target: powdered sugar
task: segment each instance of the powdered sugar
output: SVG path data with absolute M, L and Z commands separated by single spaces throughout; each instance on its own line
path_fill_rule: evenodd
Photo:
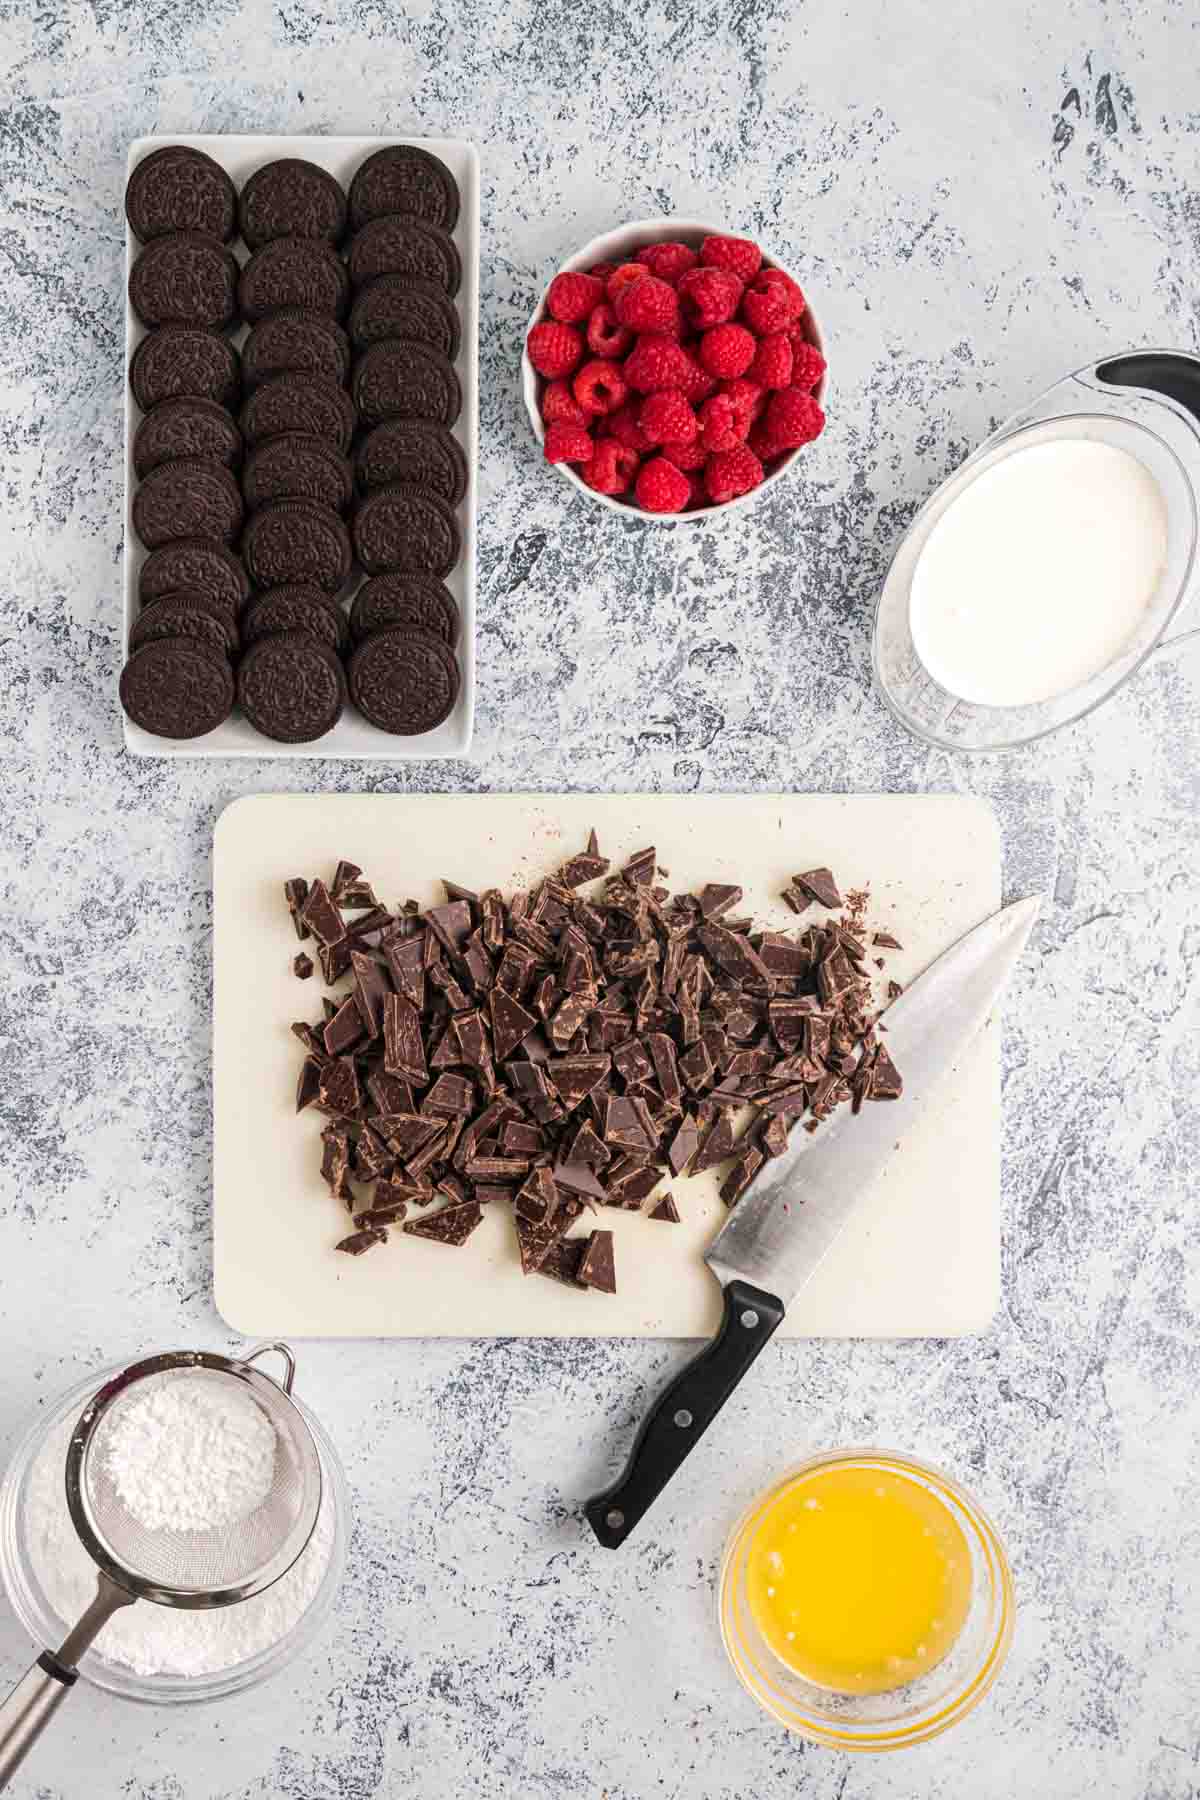
M 231 1525 L 249 1516 L 265 1501 L 272 1484 L 277 1444 L 274 1426 L 252 1396 L 235 1381 L 185 1371 L 140 1382 L 129 1399 L 119 1403 L 103 1440 L 104 1467 L 126 1509 L 148 1530 L 201 1531 Z
M 300 1558 L 278 1582 L 252 1599 L 213 1611 L 174 1610 L 143 1600 L 115 1614 L 99 1633 L 94 1650 L 110 1663 L 122 1664 L 140 1675 L 207 1675 L 224 1671 L 272 1647 L 295 1627 L 317 1597 L 331 1556 L 335 1534 L 335 1504 L 327 1488 L 312 1538 Z M 31 1467 L 24 1505 L 24 1532 L 34 1573 L 46 1599 L 66 1632 L 96 1595 L 96 1568 L 74 1532 L 66 1504 L 64 1475 L 67 1451 L 75 1420 L 73 1415 L 51 1431 Z

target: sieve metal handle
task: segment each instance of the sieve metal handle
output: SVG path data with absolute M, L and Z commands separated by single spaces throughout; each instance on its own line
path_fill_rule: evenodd
M 135 1597 L 101 1573 L 94 1600 L 66 1638 L 57 1654 L 45 1651 L 0 1705 L 0 1791 L 6 1788 L 27 1754 L 72 1689 L 77 1679 L 77 1663 L 112 1614 L 120 1608 L 133 1603 Z
M 286 1372 L 282 1381 L 275 1381 L 286 1395 L 291 1396 L 295 1373 L 295 1358 L 289 1346 L 281 1341 L 271 1341 L 258 1346 L 241 1360 L 247 1365 L 252 1364 L 259 1359 L 272 1353 L 278 1354 L 284 1362 Z

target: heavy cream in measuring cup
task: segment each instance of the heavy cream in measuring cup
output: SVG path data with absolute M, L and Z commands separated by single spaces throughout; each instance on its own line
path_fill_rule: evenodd
M 916 563 L 910 592 L 910 628 L 917 656 L 928 674 L 949 693 L 977 705 L 1000 707 L 1027 705 L 1055 698 L 1088 682 L 1124 650 L 1143 618 L 1163 571 L 1167 546 L 1167 516 L 1163 495 L 1152 475 L 1137 458 L 1104 442 L 1068 437 L 1012 452 L 970 482 L 933 527 Z

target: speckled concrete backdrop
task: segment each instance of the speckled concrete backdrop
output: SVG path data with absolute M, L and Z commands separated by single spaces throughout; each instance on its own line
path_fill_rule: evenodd
M 3 906 L 0 912 L 0 1452 L 30 1405 L 99 1361 L 166 1342 L 226 1343 L 209 1298 L 209 845 L 214 817 L 233 795 L 269 787 L 974 788 L 993 797 L 1005 830 L 1008 888 L 1054 896 L 1006 1027 L 1006 1296 L 994 1331 L 979 1342 L 781 1347 L 624 1556 L 598 1556 L 573 1509 L 624 1448 L 636 1413 L 675 1355 L 656 1346 L 439 1343 L 307 1347 L 303 1390 L 336 1430 L 358 1498 L 354 1564 L 334 1627 L 309 1659 L 256 1697 L 189 1717 L 123 1709 L 81 1692 L 15 1791 L 59 1800 L 500 1796 L 1001 1800 L 1018 1795 L 1180 1800 L 1200 1792 L 1200 1277 L 1197 1272 L 1198 649 L 1160 659 L 1091 724 L 1006 763 L 957 763 L 900 738 L 868 687 L 867 615 L 892 545 L 919 500 L 990 426 L 1068 367 L 1134 341 L 1196 347 L 1200 329 L 1200 30 L 1185 0 L 972 0 L 966 5 L 644 4 L 194 0 L 3 0 L 2 422 Z M 121 533 L 121 174 L 127 140 L 146 131 L 253 130 L 467 133 L 482 149 L 484 226 L 480 702 L 477 760 L 377 776 L 370 768 L 132 762 L 121 753 L 116 701 Z M 674 533 L 612 523 L 538 465 L 518 410 L 514 374 L 522 321 L 561 254 L 621 218 L 676 210 L 755 232 L 804 273 L 833 345 L 833 423 L 796 480 L 729 528 Z M 992 1700 L 949 1738 L 895 1760 L 849 1762 L 790 1741 L 730 1681 L 712 1624 L 713 1573 L 728 1520 L 771 1471 L 803 1448 L 858 1440 L 901 1444 L 962 1471 L 1002 1522 L 1015 1554 L 1023 1610 L 1010 1668 Z M 16 1677 L 28 1648 L 7 1610 L 0 1614 L 0 1681 Z

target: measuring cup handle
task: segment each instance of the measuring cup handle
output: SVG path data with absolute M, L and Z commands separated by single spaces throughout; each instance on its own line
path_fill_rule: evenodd
M 133 1602 L 134 1597 L 101 1574 L 95 1599 L 70 1633 L 57 1655 L 45 1651 L 0 1704 L 0 1791 L 4 1790 L 78 1679 L 76 1663 L 115 1611 Z

